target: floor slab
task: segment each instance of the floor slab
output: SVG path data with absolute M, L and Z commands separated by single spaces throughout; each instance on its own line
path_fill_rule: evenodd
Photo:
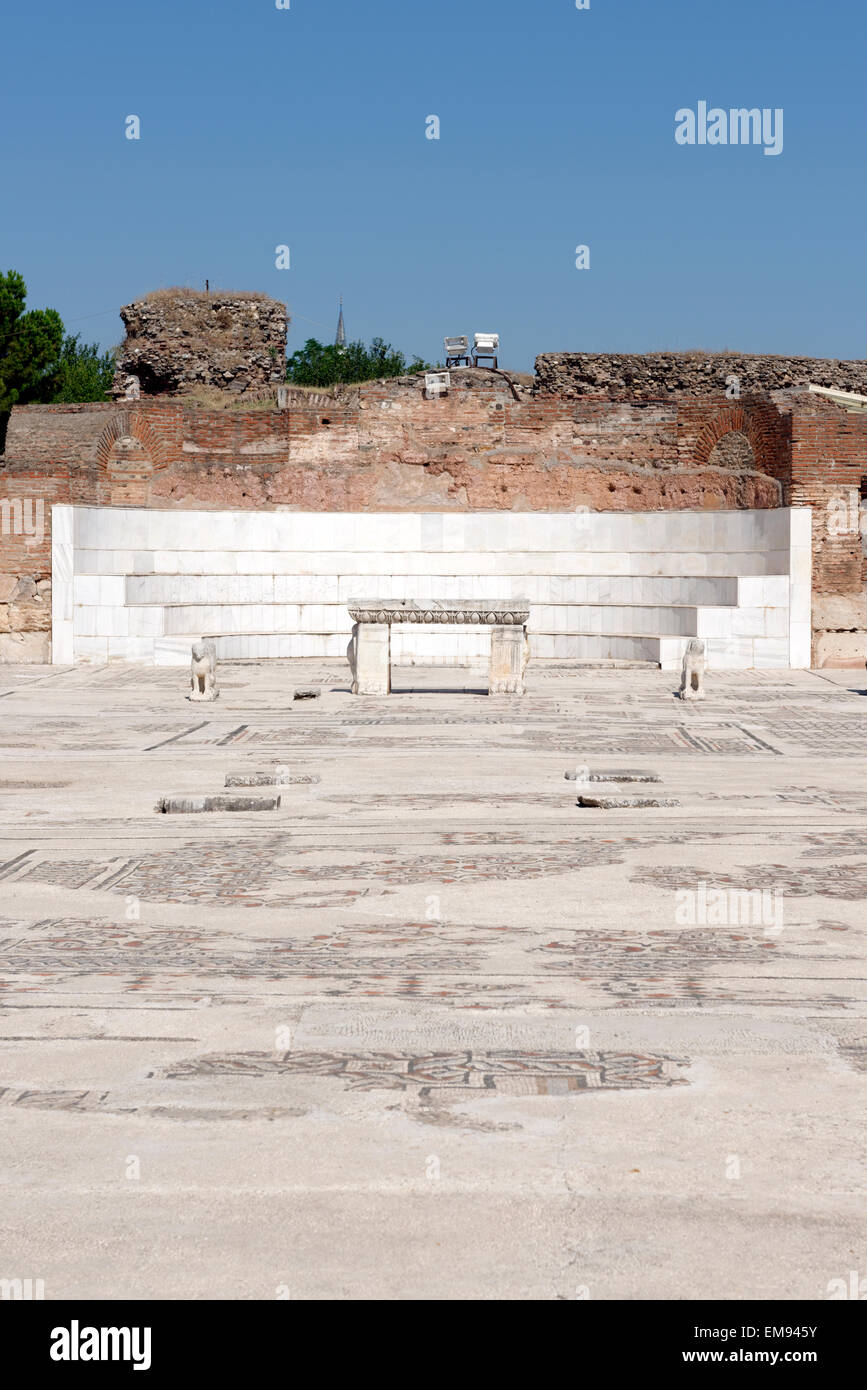
M 829 1282 L 867 1268 L 863 1149 L 867 863 L 867 692 L 857 672 L 710 672 L 704 701 L 680 703 L 672 674 L 650 669 L 528 668 L 525 697 L 488 697 L 472 670 L 398 670 L 391 697 L 352 697 L 344 662 L 221 664 L 219 701 L 191 706 L 182 670 L 127 667 L 0 667 L 0 1277 L 43 1278 L 48 1298 L 313 1298 L 827 1298 Z M 159 798 L 220 795 L 227 776 L 276 771 L 282 803 L 274 811 L 162 816 Z M 659 775 L 652 792 L 679 805 L 601 809 L 576 805 L 586 773 L 622 769 Z M 294 701 L 296 687 L 319 687 L 320 698 Z

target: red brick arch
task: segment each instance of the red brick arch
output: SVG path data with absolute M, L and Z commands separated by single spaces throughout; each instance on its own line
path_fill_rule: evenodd
M 700 465 L 707 464 L 714 447 L 724 436 L 732 432 L 738 432 L 747 436 L 758 466 L 760 460 L 763 442 L 761 432 L 757 427 L 751 412 L 747 412 L 739 403 L 734 402 L 730 407 L 719 409 L 715 416 L 707 421 L 699 432 L 696 441 L 696 463 Z
M 772 402 L 760 400 L 748 401 L 736 401 L 704 408 L 701 412 L 701 418 L 693 421 L 689 442 L 690 462 L 695 466 L 707 466 L 712 451 L 718 441 L 731 432 L 739 432 L 746 436 L 752 448 L 756 470 L 784 481 L 790 473 L 790 443 L 788 422 Z
M 140 414 L 122 410 L 113 416 L 100 435 L 96 450 L 96 457 L 100 469 L 107 470 L 112 449 L 119 438 L 127 436 L 136 439 L 145 450 L 155 471 L 165 468 L 170 462 L 165 443 L 156 433 L 147 419 Z

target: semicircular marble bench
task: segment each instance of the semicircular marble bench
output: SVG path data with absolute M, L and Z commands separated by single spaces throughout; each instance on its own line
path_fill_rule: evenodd
M 347 651 L 352 677 L 352 694 L 383 695 L 391 693 L 391 628 L 393 624 L 460 625 L 490 626 L 491 630 L 489 677 L 489 694 L 524 694 L 523 678 L 530 654 L 526 626 L 529 615 L 529 602 L 524 600 L 488 602 L 481 605 L 470 600 L 435 601 L 421 605 L 413 601 L 360 599 L 349 601 L 348 608 L 354 624 Z

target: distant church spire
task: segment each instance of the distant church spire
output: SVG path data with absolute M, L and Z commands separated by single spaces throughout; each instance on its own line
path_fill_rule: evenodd
M 338 321 L 335 342 L 336 346 L 346 346 L 346 337 L 343 310 L 343 301 L 341 295 Z

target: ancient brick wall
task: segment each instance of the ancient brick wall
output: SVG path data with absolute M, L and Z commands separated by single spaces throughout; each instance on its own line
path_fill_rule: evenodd
M 51 508 L 54 503 L 86 502 L 88 489 L 76 489 L 67 469 L 38 464 L 32 467 L 16 469 L 9 474 L 0 471 L 0 662 L 15 663 L 49 662 L 50 656 L 51 612 Z
M 286 408 L 203 409 L 180 397 L 92 405 L 15 408 L 9 421 L 5 455 L 0 462 L 0 497 L 165 508 L 274 508 L 316 511 L 455 510 L 526 511 L 716 509 L 811 505 L 815 510 L 815 586 L 818 596 L 850 601 L 817 611 L 817 636 L 846 630 L 862 592 L 861 540 L 857 520 L 851 533 L 841 530 L 840 514 L 867 475 L 867 419 L 792 387 L 728 399 L 718 377 L 701 393 L 650 393 L 650 381 L 639 382 L 637 399 L 619 399 L 619 382 L 609 384 L 614 397 L 579 390 L 555 395 L 517 383 L 493 372 L 453 372 L 451 394 L 428 401 L 421 378 L 408 378 L 329 393 L 289 389 Z M 33 607 L 49 577 L 48 543 L 25 546 L 23 536 L 3 535 L 0 573 L 6 575 L 0 631 L 45 634 L 44 612 Z M 856 364 L 849 364 L 848 385 L 858 385 Z M 824 656 L 847 645 L 825 642 Z
M 655 399 L 669 395 L 703 397 L 723 393 L 730 378 L 737 377 L 741 396 L 805 388 L 809 383 L 867 394 L 867 362 L 753 354 L 688 352 L 633 354 L 577 353 L 543 354 L 536 358 L 537 391 L 567 398 L 601 394 L 609 399 Z
M 118 413 L 118 406 L 112 402 L 75 405 L 33 405 L 14 409 L 7 425 L 4 456 L 0 456 L 0 468 L 10 461 L 53 464 L 79 467 L 96 458 L 96 446 L 105 427 Z
M 814 664 L 819 665 L 846 665 L 863 667 L 867 650 L 867 606 L 864 599 L 864 569 L 860 498 L 867 482 L 867 415 L 850 413 L 814 395 L 800 395 L 792 408 L 791 477 L 785 493 L 791 504 L 813 508 L 813 600 Z

